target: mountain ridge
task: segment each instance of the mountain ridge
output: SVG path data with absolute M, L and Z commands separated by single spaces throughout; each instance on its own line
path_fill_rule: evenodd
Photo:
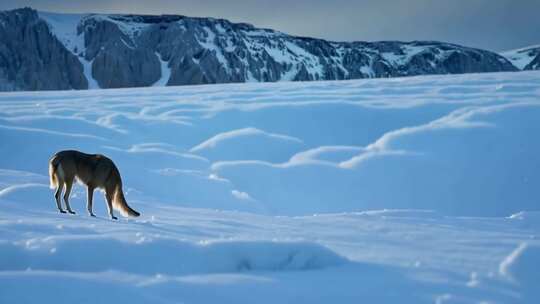
M 515 71 L 519 70 L 503 56 L 492 52 L 438 41 L 415 41 L 339 42 L 307 37 L 294 36 L 270 29 L 261 29 L 247 23 L 236 23 L 217 18 L 191 17 L 179 15 L 89 14 L 62 14 L 36 11 L 30 8 L 0 12 L 0 31 L 1 37 L 15 37 L 17 32 L 26 32 L 28 39 L 16 45 L 8 38 L 0 39 L 0 90 L 29 90 L 107 88 L 220 83 L 329 80 L 407 76 L 431 74 L 450 74 L 480 72 Z M 41 58 L 42 52 L 32 52 L 37 40 L 48 51 L 56 50 L 59 58 L 48 57 Z M 45 77 L 38 72 L 34 77 L 32 71 L 47 71 L 49 65 L 60 70 Z M 29 53 L 25 61 L 16 56 L 20 48 Z M 27 77 L 18 76 L 21 69 L 27 72 Z M 57 50 L 59 43 L 64 46 L 64 50 Z M 48 34 L 44 29 L 44 23 L 48 29 Z

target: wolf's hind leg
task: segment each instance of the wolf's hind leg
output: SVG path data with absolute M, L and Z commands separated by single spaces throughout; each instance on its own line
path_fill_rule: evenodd
M 63 189 L 64 185 L 63 181 L 59 181 L 57 187 L 55 194 L 55 198 L 57 206 L 58 209 L 60 213 L 65 213 L 67 212 L 63 210 L 61 203 L 61 196 Z
M 68 212 L 72 214 L 76 214 L 75 213 L 71 208 L 69 202 L 69 198 L 70 194 L 73 184 L 73 180 L 66 180 L 65 185 L 66 183 L 66 190 L 64 195 L 64 199 L 66 206 Z
M 95 217 L 95 216 L 93 213 L 93 196 L 94 188 L 90 186 L 87 186 L 87 209 L 90 216 Z
M 113 215 L 113 206 L 112 202 L 113 198 L 112 191 L 106 191 L 105 196 L 106 198 L 108 211 L 111 218 L 112 219 L 117 220 L 118 218 Z

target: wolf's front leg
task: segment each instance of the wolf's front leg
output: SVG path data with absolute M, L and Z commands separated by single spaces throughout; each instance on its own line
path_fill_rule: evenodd
M 87 189 L 87 206 L 88 214 L 93 217 L 95 217 L 95 215 L 93 213 L 93 196 L 94 188 L 90 186 L 88 186 Z

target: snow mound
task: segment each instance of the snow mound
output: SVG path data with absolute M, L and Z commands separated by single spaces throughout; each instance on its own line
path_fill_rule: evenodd
M 288 154 L 293 153 L 302 145 L 302 140 L 286 135 L 270 133 L 256 128 L 248 127 L 244 128 L 220 133 L 206 140 L 194 147 L 190 149 L 190 152 L 199 154 L 212 160 L 243 160 L 247 159 L 270 160 L 280 155 L 282 159 L 286 158 Z
M 321 269 L 346 263 L 347 260 L 325 247 L 317 244 L 305 242 L 234 241 L 217 241 L 193 243 L 174 240 L 155 239 L 139 236 L 132 243 L 103 237 L 72 237 L 66 236 L 37 238 L 15 243 L 0 243 L 0 256 L 7 257 L 0 262 L 0 269 L 13 271 L 29 269 L 40 270 L 53 270 L 83 272 L 99 272 L 111 270 L 143 274 L 153 274 L 157 273 L 175 275 L 210 273 L 230 273 L 246 271 L 283 271 Z M 88 254 L 91 252 L 99 252 L 99 254 Z

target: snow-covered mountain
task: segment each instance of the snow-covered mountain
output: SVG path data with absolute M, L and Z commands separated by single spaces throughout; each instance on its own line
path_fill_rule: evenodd
M 512 62 L 512 64 L 521 70 L 540 70 L 540 45 L 531 46 L 514 50 L 507 51 L 500 54 L 502 55 Z
M 400 42 L 394 41 L 372 42 L 334 42 L 318 39 L 293 36 L 269 29 L 260 29 L 246 23 L 232 23 L 226 20 L 209 18 L 195 18 L 173 15 L 156 16 L 134 15 L 107 15 L 99 14 L 75 15 L 38 12 L 29 8 L 0 12 L 0 90 L 25 90 L 107 88 L 240 82 L 255 82 L 331 80 L 435 74 L 448 74 L 478 72 L 513 71 L 517 69 L 501 55 L 486 51 L 447 43 L 428 41 Z
M 491 73 L 332 81 L 231 84 L 80 91 L 18 92 L 0 93 L 0 303 L 294 303 L 382 303 L 428 304 L 471 303 L 538 304 L 540 297 L 540 169 L 540 90 L 540 72 L 526 71 L 518 73 Z M 102 194 L 96 191 L 94 204 L 96 218 L 86 215 L 86 189 L 76 184 L 70 201 L 77 215 L 58 214 L 49 184 L 47 163 L 53 153 L 63 149 L 77 149 L 91 153 L 102 153 L 112 158 L 120 169 L 128 203 L 142 214 L 138 219 L 109 220 Z

